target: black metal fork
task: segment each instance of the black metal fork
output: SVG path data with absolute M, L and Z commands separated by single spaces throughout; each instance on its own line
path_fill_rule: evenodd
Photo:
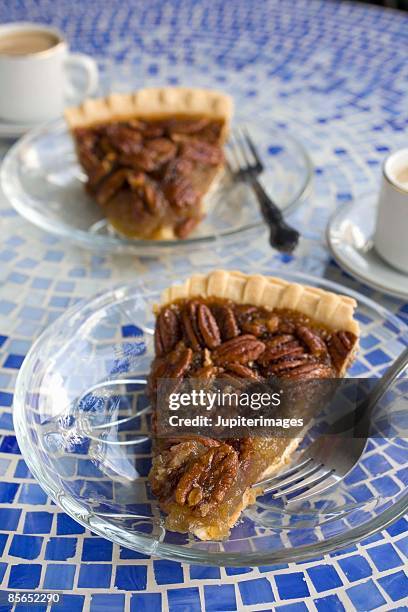
M 270 231 L 269 241 L 272 247 L 280 251 L 290 253 L 296 248 L 299 238 L 299 232 L 287 224 L 284 219 L 281 211 L 271 199 L 262 186 L 258 179 L 264 168 L 262 161 L 258 153 L 255 145 L 246 128 L 241 128 L 233 131 L 230 139 L 228 148 L 229 152 L 227 159 L 227 165 L 234 181 L 243 181 L 252 187 L 259 203 L 262 215 Z

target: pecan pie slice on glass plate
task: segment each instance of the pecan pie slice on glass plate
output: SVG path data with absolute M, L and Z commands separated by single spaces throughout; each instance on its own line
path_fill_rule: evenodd
M 157 392 L 159 381 L 163 379 L 185 380 L 189 378 L 207 381 L 222 375 L 238 379 L 261 381 L 273 376 L 279 380 L 308 381 L 325 378 L 339 378 L 344 375 L 358 347 L 359 327 L 353 316 L 356 303 L 352 298 L 270 277 L 218 270 L 206 275 L 194 275 L 181 285 L 169 287 L 162 296 L 161 304 L 156 306 L 155 355 L 149 379 L 149 389 L 156 423 L 160 416 L 161 407 Z M 171 530 L 191 533 L 204 540 L 225 538 L 247 504 L 251 504 L 262 491 L 250 486 L 279 470 L 287 464 L 302 438 L 302 432 L 299 437 L 252 437 L 237 439 L 219 439 L 197 435 L 176 439 L 156 437 L 152 469 L 149 477 L 153 493 L 158 498 L 162 510 L 167 513 L 166 526 Z
M 232 101 L 230 97 L 219 92 L 201 89 L 169 87 L 153 89 L 143 89 L 130 94 L 113 94 L 101 99 L 89 99 L 80 106 L 66 110 L 65 116 L 75 142 L 78 159 L 87 177 L 86 189 L 102 208 L 111 225 L 123 236 L 147 239 L 169 240 L 186 238 L 204 216 L 204 198 L 222 171 L 224 164 L 223 145 L 227 137 L 232 113 Z

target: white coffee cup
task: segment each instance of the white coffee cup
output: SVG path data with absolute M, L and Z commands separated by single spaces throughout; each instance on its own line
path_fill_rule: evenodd
M 382 184 L 378 204 L 377 222 L 374 240 L 375 247 L 380 256 L 388 263 L 403 272 L 408 273 L 408 148 L 404 148 L 388 156 L 383 165 Z
M 56 29 L 36 23 L 20 22 L 0 25 L 0 120 L 24 123 L 33 123 L 55 118 L 62 115 L 66 102 L 78 102 L 83 98 L 95 92 L 98 82 L 98 72 L 96 62 L 87 55 L 69 53 L 68 45 L 62 34 Z M 84 85 L 80 88 L 71 83 L 73 70 L 84 72 Z

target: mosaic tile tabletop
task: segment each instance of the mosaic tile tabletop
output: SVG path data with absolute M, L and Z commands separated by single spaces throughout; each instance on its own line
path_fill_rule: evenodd
M 13 386 L 17 372 L 32 342 L 51 321 L 82 297 L 124 281 L 166 269 L 187 270 L 199 266 L 204 257 L 207 263 L 260 261 L 274 270 L 293 268 L 336 280 L 377 300 L 408 324 L 408 305 L 363 286 L 342 272 L 329 257 L 325 244 L 324 231 L 330 214 L 336 209 L 378 189 L 381 162 L 388 151 L 406 144 L 408 125 L 408 15 L 348 2 L 295 0 L 291 2 L 275 0 L 253 3 L 243 0 L 208 0 L 135 1 L 26 0 L 0 4 L 0 22 L 27 19 L 55 24 L 65 32 L 74 49 L 94 54 L 101 64 L 101 91 L 122 90 L 149 84 L 188 84 L 221 87 L 232 93 L 242 115 L 256 115 L 296 135 L 310 151 L 315 167 L 313 194 L 291 219 L 301 230 L 304 238 L 295 257 L 272 254 L 264 236 L 236 246 L 163 259 L 104 256 L 84 252 L 30 226 L 0 197 L 0 589 L 61 589 L 66 595 L 58 611 L 177 611 L 280 610 L 284 611 L 399 610 L 408 609 L 407 555 L 408 551 L 408 522 L 404 517 L 379 534 L 345 550 L 299 564 L 252 568 L 210 568 L 148 558 L 92 535 L 57 508 L 34 481 L 20 455 L 12 424 Z M 375 475 L 375 466 L 367 468 L 366 479 Z M 9 144 L 0 140 L 0 153 L 5 153 Z

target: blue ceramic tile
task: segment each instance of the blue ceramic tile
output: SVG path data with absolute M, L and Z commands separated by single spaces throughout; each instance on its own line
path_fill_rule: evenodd
M 318 612 L 345 612 L 345 608 L 340 600 L 337 595 L 333 594 L 334 595 L 330 595 L 317 599 L 313 600 Z
M 3 562 L 0 562 L 0 583 L 2 582 L 7 568 L 8 566 L 8 564 Z
M 355 608 L 357 612 L 364 612 L 375 609 L 375 608 L 385 604 L 385 600 L 373 581 L 371 579 L 367 581 L 351 587 L 346 590 L 348 596 Z
M 401 534 L 399 533 L 404 533 L 404 531 L 408 531 L 408 522 L 406 518 L 402 518 L 393 523 L 388 527 L 387 528 L 388 533 L 392 536 L 395 536 Z
M 363 556 L 359 555 L 352 555 L 338 560 L 339 565 L 343 571 L 348 580 L 352 582 L 365 578 L 372 575 L 372 571 L 371 567 L 367 561 Z
M 125 607 L 125 596 L 121 594 L 115 594 L 107 593 L 105 594 L 92 594 L 91 599 L 90 612 L 122 612 Z M 150 608 L 149 612 L 154 612 L 152 608 Z
M 36 589 L 39 585 L 42 565 L 38 564 L 34 564 L 24 563 L 25 564 L 11 565 L 10 574 L 8 582 L 8 589 Z
M 4 437 L 0 445 L 0 452 L 16 454 L 20 454 L 20 450 L 15 436 L 4 436 Z
M 234 585 L 225 584 L 223 585 L 205 585 L 204 590 L 205 606 L 206 612 L 225 612 L 238 610 L 237 609 L 236 599 Z
M 63 513 L 57 514 L 57 535 L 69 535 L 74 534 L 72 535 L 80 534 L 84 533 L 85 529 L 84 527 L 75 521 L 70 517 Z
M 38 484 L 25 483 L 20 486 L 19 502 L 24 503 L 36 505 L 43 505 L 47 502 L 47 497 L 45 493 Z
M 306 582 L 303 573 L 299 572 L 292 572 L 294 573 L 287 574 L 275 575 L 275 580 L 278 590 L 281 599 L 294 599 L 309 596 L 309 590 Z
M 183 582 L 183 572 L 181 564 L 176 562 L 164 560 L 153 560 L 153 567 L 156 583 L 160 585 L 165 584 L 170 584 L 179 583 Z
M 220 569 L 217 567 L 206 566 L 196 565 L 190 565 L 189 568 L 190 576 L 191 580 L 199 580 L 220 579 Z
M 120 559 L 146 559 L 150 558 L 148 556 L 133 550 L 121 547 L 120 548 Z
M 248 567 L 226 567 L 225 570 L 226 574 L 229 576 L 245 574 L 249 573 L 253 571 L 253 569 Z
M 50 279 L 37 277 L 38 278 L 34 278 L 31 284 L 32 287 L 36 289 L 43 289 L 45 290 L 49 288 L 52 282 Z
M 9 554 L 12 556 L 26 559 L 31 560 L 36 559 L 40 554 L 43 538 L 34 536 L 14 535 L 9 551 Z
M 129 325 L 122 326 L 122 336 L 125 337 L 139 337 L 144 335 L 142 329 L 133 324 L 129 324 Z
M 402 565 L 402 560 L 393 546 L 389 542 L 381 545 L 373 547 L 368 548 L 367 552 L 370 557 L 379 571 L 383 571 L 391 569 Z
M 44 581 L 44 589 L 55 590 L 70 590 L 73 588 L 76 566 L 73 564 L 64 563 L 64 564 L 50 564 L 47 565 Z
M 308 608 L 306 604 L 302 602 L 297 602 L 295 603 L 282 605 L 276 607 L 276 610 L 280 612 L 308 612 Z
M 9 508 L 0 508 L 0 531 L 15 531 L 17 527 L 20 517 L 21 513 L 21 509 Z M 0 484 L 0 493 L 1 491 L 1 482 Z
M 111 579 L 112 569 L 111 564 L 98 564 L 81 564 L 78 581 L 78 588 L 109 588 Z
M 3 364 L 3 368 L 12 368 L 17 370 L 21 367 L 23 362 L 25 358 L 25 355 L 9 355 Z
M 8 534 L 1 534 L 0 532 L 0 559 L 3 552 L 8 539 Z
M 13 394 L 11 393 L 0 391 L 0 406 L 9 407 L 12 405 L 13 399 Z
M 31 478 L 32 480 L 33 476 L 31 474 L 27 465 L 23 459 L 20 459 L 17 464 L 14 474 L 15 478 L 24 478 L 22 479 Z
M 398 571 L 398 572 L 386 575 L 378 579 L 378 582 L 380 585 L 386 592 L 393 601 L 398 601 L 402 599 L 408 598 L 408 578 L 403 571 Z
M 321 565 L 307 569 L 309 575 L 315 588 L 318 593 L 328 590 L 336 588 L 342 586 L 342 582 L 334 567 L 329 565 Z
M 242 600 L 244 605 L 251 605 L 269 603 L 274 601 L 273 591 L 270 583 L 267 578 L 260 578 L 258 579 L 241 581 L 238 586 L 240 591 Z
M 407 557 L 408 557 L 408 536 L 402 538 L 397 541 L 395 541 L 395 546 L 397 546 L 400 551 Z
M 83 595 L 79 595 L 63 594 L 61 601 L 52 605 L 51 610 L 53 612 L 82 612 L 84 608 L 84 602 L 85 598 Z
M 181 610 L 185 610 L 189 612 L 201 612 L 202 608 L 201 607 L 199 592 L 198 588 L 194 587 L 188 588 L 168 589 L 167 593 L 169 608 L 169 612 L 180 612 Z
M 162 612 L 162 593 L 136 593 L 131 595 L 130 606 L 130 612 Z
M 18 490 L 18 484 L 5 482 L 0 482 L 0 503 L 12 503 L 15 497 Z
M 82 561 L 112 561 L 112 550 L 113 546 L 111 542 L 102 538 L 86 538 L 83 542 L 82 557 Z
M 116 568 L 115 587 L 119 589 L 132 591 L 135 590 L 145 590 L 147 585 L 147 569 L 145 566 L 129 565 L 118 565 Z
M 26 516 L 23 530 L 25 534 L 46 534 L 50 533 L 54 514 L 48 512 L 42 511 L 31 511 L 26 513 Z
M 2 412 L 4 413 L 0 413 L 0 429 L 9 431 L 13 431 L 14 428 L 13 423 L 13 418 L 11 413 L 7 412 Z M 14 441 L 12 443 L 11 449 L 7 448 L 4 448 L 3 444 L 6 444 L 3 442 L 0 446 L 0 452 L 19 453 L 19 448 L 17 442 L 13 436 L 8 438 L 14 438 Z
M 77 538 L 67 537 L 51 537 L 47 543 L 45 553 L 45 560 L 65 561 L 75 556 L 77 544 Z

